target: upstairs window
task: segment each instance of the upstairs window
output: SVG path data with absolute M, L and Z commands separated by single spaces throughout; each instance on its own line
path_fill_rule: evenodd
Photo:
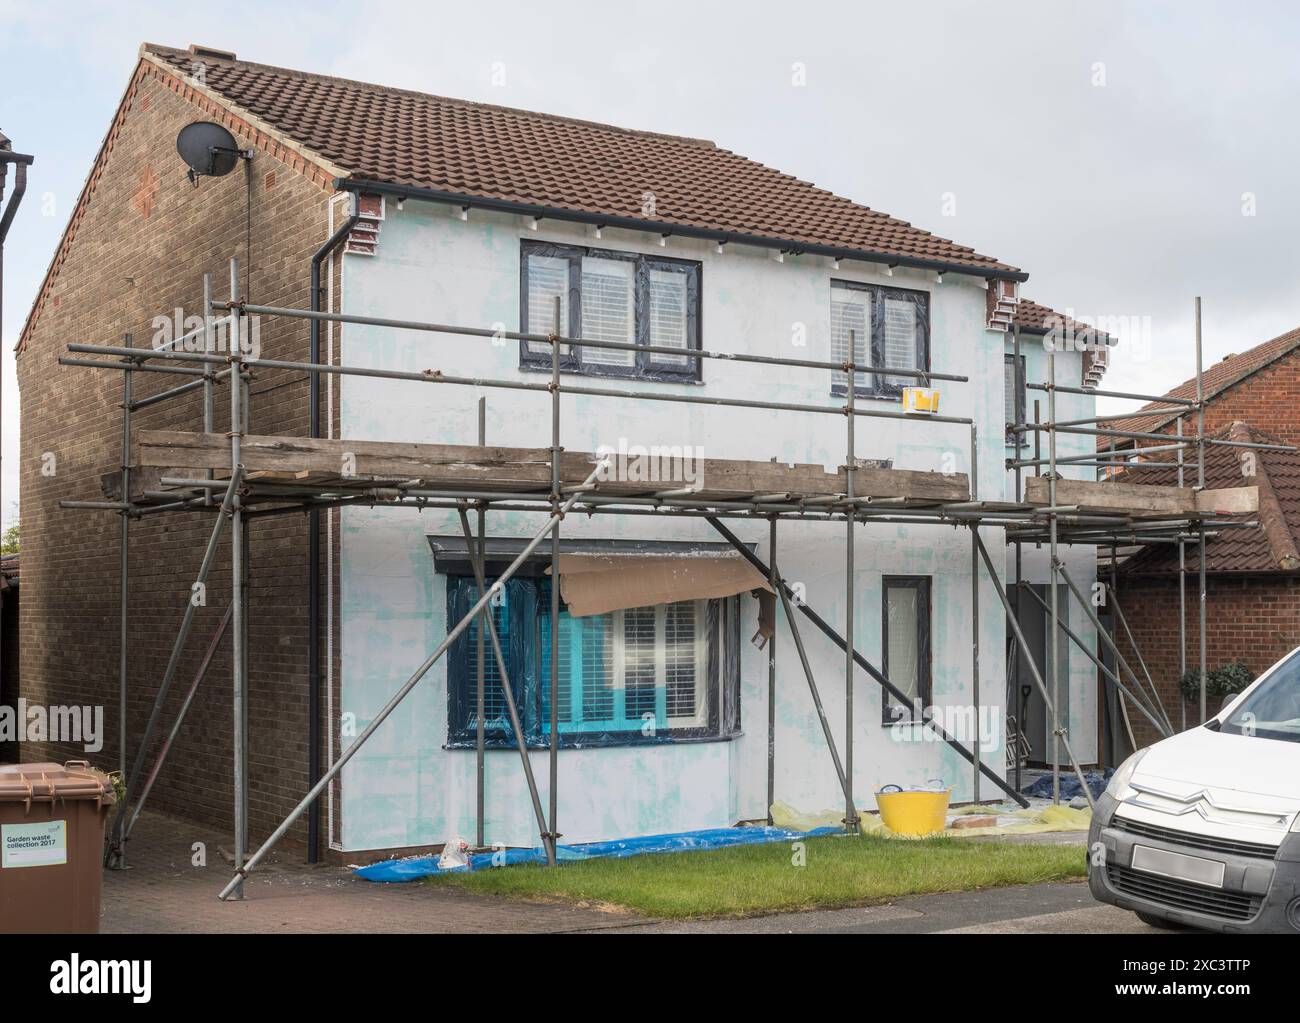
M 678 349 L 684 354 L 561 345 L 561 367 L 568 371 L 598 375 L 693 380 L 700 379 L 699 360 L 686 354 L 700 347 L 700 263 L 578 247 L 524 242 L 522 248 L 521 281 L 521 330 L 526 333 L 550 334 L 654 348 Z M 550 344 L 521 342 L 521 364 L 526 367 L 549 368 L 551 360 Z
M 831 281 L 830 333 L 831 347 L 829 358 L 833 361 L 852 361 L 857 365 L 880 370 L 929 370 L 929 297 L 927 293 L 880 287 L 855 282 Z M 912 376 L 859 370 L 854 373 L 855 395 L 892 399 L 901 397 L 903 386 L 924 385 L 923 379 Z M 832 370 L 832 394 L 843 397 L 847 392 L 847 372 Z

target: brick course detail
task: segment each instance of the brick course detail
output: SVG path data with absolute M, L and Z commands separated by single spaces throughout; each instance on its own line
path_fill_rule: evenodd
M 60 510 L 60 499 L 101 499 L 100 475 L 120 468 L 122 373 L 56 365 L 68 341 L 119 345 L 127 332 L 140 348 L 152 344 L 155 317 L 200 314 L 202 274 L 212 274 L 214 295 L 226 295 L 230 256 L 238 257 L 244 297 L 278 306 L 308 307 L 310 257 L 328 235 L 329 176 L 150 63 L 140 63 L 24 332 L 17 364 L 21 396 L 21 518 L 24 533 L 21 617 L 22 696 L 35 703 L 104 705 L 105 746 L 89 759 L 106 770 L 118 767 L 118 594 L 119 518 L 112 513 Z M 287 514 L 251 523 L 249 837 L 256 846 L 307 791 L 307 517 Z M 132 522 L 130 546 L 128 753 L 134 759 L 213 521 L 208 515 L 166 513 Z M 226 828 L 232 818 L 230 636 L 226 636 L 149 801 L 152 807 L 210 826 Z M 244 146 L 258 149 L 251 168 L 251 240 L 247 238 L 245 166 L 224 177 L 190 183 L 175 149 L 176 134 L 186 123 L 207 118 L 222 120 Z M 258 371 L 251 384 L 252 432 L 305 435 L 309 384 L 301 373 Z M 165 734 L 230 597 L 230 553 L 223 541 L 161 721 Z M 136 429 L 195 429 L 201 426 L 201 398 L 196 393 L 143 410 L 133 417 Z M 262 354 L 271 358 L 304 361 L 309 357 L 306 321 L 282 320 L 261 325 Z M 86 758 L 81 747 L 25 742 L 24 761 Z M 137 399 L 176 385 L 176 376 L 137 372 L 133 384 Z M 229 421 L 228 387 L 217 386 L 215 424 L 222 433 Z M 287 838 L 301 849 L 305 840 L 305 817 Z M 53 455 L 54 475 L 42 474 L 45 454 Z

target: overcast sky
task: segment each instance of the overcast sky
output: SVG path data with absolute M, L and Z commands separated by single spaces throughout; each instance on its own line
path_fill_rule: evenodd
M 240 2 L 231 0 L 189 12 L 170 2 L 64 3 L 0 0 L 0 130 L 36 158 L 25 202 L 5 247 L 3 516 L 8 523 L 17 491 L 18 400 L 11 349 L 144 41 L 210 45 L 267 63 L 658 131 L 702 137 L 1028 270 L 1023 294 L 1075 316 L 1128 318 L 1108 379 L 1109 388 L 1161 392 L 1193 374 L 1192 297 L 1203 295 L 1206 363 L 1300 325 L 1298 277 L 1300 10 L 1288 3 L 921 2 L 567 3 Z

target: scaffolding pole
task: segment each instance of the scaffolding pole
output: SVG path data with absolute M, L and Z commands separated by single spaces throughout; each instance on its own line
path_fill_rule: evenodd
M 560 835 L 558 827 L 558 753 L 559 738 L 558 695 L 560 588 L 560 530 L 564 512 L 561 507 L 562 489 L 561 404 L 560 375 L 561 297 L 557 295 L 554 304 L 554 331 L 550 339 L 551 405 L 551 499 L 552 517 L 550 561 L 551 570 L 549 622 L 549 672 L 548 676 L 549 738 L 548 760 L 549 774 L 549 834 L 546 842 L 548 865 L 556 866 L 556 847 Z
M 234 815 L 234 863 L 237 875 L 241 877 L 247 843 L 247 818 L 246 675 L 247 671 L 245 633 L 247 626 L 246 618 L 244 561 L 245 551 L 242 502 L 237 488 L 233 494 L 231 514 L 232 618 L 232 697 L 233 727 L 232 748 Z M 230 380 L 230 450 L 232 466 L 241 465 L 241 442 L 245 431 L 244 376 L 239 360 L 242 354 L 241 333 L 241 310 L 236 306 L 231 309 L 231 344 L 232 374 Z M 230 262 L 230 288 L 232 303 L 236 300 L 238 292 L 238 262 L 232 258 Z M 241 884 L 235 887 L 233 894 L 238 899 L 244 898 Z
M 128 668 L 130 510 L 124 509 L 120 512 L 119 607 L 119 771 L 124 783 L 127 771 Z M 121 501 L 129 505 L 131 501 L 131 456 L 133 362 L 124 358 L 122 389 L 122 443 L 120 468 Z M 124 334 L 124 347 L 133 348 L 133 335 Z
M 521 723 L 510 679 L 510 675 L 489 604 L 483 606 L 477 631 L 480 638 L 485 630 L 490 639 L 505 704 L 521 759 L 522 767 L 539 831 L 539 835 L 549 863 L 553 861 L 555 853 L 552 840 L 548 832 L 546 816 L 543 812 L 527 746 L 526 736 Z M 479 598 L 487 592 L 485 546 L 482 542 L 475 548 L 467 515 L 463 507 L 458 510 L 462 528 L 470 556 Z M 479 691 L 483 690 L 484 675 L 481 669 L 477 678 Z
M 1111 599 L 1114 612 L 1123 629 L 1150 689 L 1153 699 L 1153 706 L 1158 709 L 1168 728 L 1169 735 L 1173 733 L 1173 726 L 1158 690 L 1143 658 L 1139 647 L 1122 609 L 1119 599 L 1118 590 L 1112 578 L 1111 589 Z
M 852 806 L 852 791 L 835 742 L 833 731 L 826 716 L 813 671 L 790 602 L 786 585 L 777 573 L 774 560 L 769 576 L 778 580 L 776 591 L 788 622 L 799 659 L 808 685 L 839 783 L 847 805 Z M 846 812 L 846 819 L 855 818 L 856 810 Z
M 476 848 L 485 848 L 485 808 L 486 786 L 485 768 L 486 714 L 486 696 L 484 683 L 485 661 L 485 636 L 483 627 L 476 630 L 476 720 L 475 739 L 476 765 Z M 477 539 L 479 560 L 486 567 L 486 516 L 484 504 L 478 501 L 477 510 Z M 486 443 L 486 397 L 480 396 L 478 403 L 478 444 L 483 447 Z M 483 584 L 479 579 L 477 593 L 482 596 Z M 485 621 L 491 622 L 491 614 L 483 615 Z
M 971 567 L 972 571 L 971 588 L 972 656 L 972 697 L 974 709 L 974 733 L 972 745 L 972 802 L 980 803 L 981 743 L 980 658 L 980 610 L 977 548 L 975 540 L 978 535 L 979 521 L 970 523 L 971 537 Z M 976 499 L 978 485 L 977 481 L 978 465 L 977 428 L 972 423 L 971 430 L 970 474 L 970 489 L 972 501 Z
M 1059 667 L 1058 550 L 1057 497 L 1056 428 L 1048 431 L 1049 451 L 1049 511 L 1048 515 L 1049 535 L 1050 660 L 1049 673 L 1051 697 L 1048 703 L 1052 727 L 1051 751 L 1052 755 L 1052 796 L 1054 805 L 1060 803 L 1060 759 L 1059 755 L 1062 732 L 1059 716 Z M 1048 422 L 1054 425 L 1056 418 L 1055 361 L 1055 344 L 1048 347 Z
M 580 495 L 576 491 L 548 519 L 511 563 L 452 629 L 438 646 L 397 691 L 330 768 L 268 838 L 237 871 L 218 897 L 223 901 L 227 900 L 308 807 L 351 759 L 494 597 L 503 590 L 505 584 L 518 570 L 551 530 L 555 517 L 570 509 Z M 603 459 L 588 476 L 582 487 L 589 487 L 608 463 Z M 517 733 L 522 746 L 522 733 Z
M 1181 535 L 1178 539 L 1179 623 L 1178 635 L 1179 639 L 1179 677 L 1180 683 L 1187 671 L 1186 618 L 1186 560 L 1185 541 Z M 1180 446 L 1177 456 L 1177 481 L 1180 488 L 1184 487 L 1184 455 Z M 1180 730 L 1186 730 L 1186 699 L 1182 694 L 1180 689 L 1179 709 L 1180 715 Z M 1180 414 L 1176 421 L 1176 433 L 1181 442 L 1183 435 L 1183 418 Z
M 771 570 L 729 529 L 716 516 L 706 516 L 707 521 L 761 574 L 768 576 Z M 853 655 L 855 663 L 880 685 L 885 692 L 904 705 L 910 705 L 913 698 L 896 686 L 861 654 L 855 651 Z M 828 639 L 842 650 L 848 646 L 844 638 L 823 618 L 805 602 L 800 602 L 797 609 L 816 626 Z M 934 718 L 923 716 L 920 724 L 930 729 L 969 763 L 973 763 L 975 759 L 971 752 L 958 740 L 946 732 Z M 980 770 L 983 775 L 1022 807 L 1028 808 L 1028 801 L 986 765 L 981 765 Z M 793 593 L 783 581 L 778 591 L 785 598 Z M 789 616 L 789 604 L 784 605 Z
M 1029 646 L 1016 619 L 1014 610 L 999 580 L 994 566 L 982 542 L 976 532 L 976 541 L 979 552 L 1003 607 L 1010 625 L 1036 685 L 1054 723 L 1058 721 L 1056 710 L 1047 687 L 1031 655 Z M 1096 806 L 1080 765 L 1075 756 L 1064 730 L 1059 730 L 1057 736 L 1081 785 L 1082 792 L 1091 808 Z M 1054 779 L 1054 801 L 1059 803 L 1059 774 Z
M 128 840 L 131 832 L 143 811 L 144 805 L 160 773 L 169 752 L 184 722 L 193 699 L 204 679 L 232 617 L 233 607 L 232 602 L 227 608 L 202 659 L 183 701 L 170 731 L 160 747 L 158 755 L 135 801 L 135 807 L 123 831 L 123 841 Z
M 1205 526 L 1201 522 L 1198 526 L 1199 539 L 1199 722 L 1203 724 L 1207 718 L 1207 580 Z M 1196 405 L 1197 415 L 1197 492 L 1203 491 L 1205 487 L 1205 411 L 1204 398 L 1201 297 L 1196 295 L 1195 304 Z
M 847 833 L 856 833 L 859 823 L 853 800 L 854 762 L 854 662 L 855 632 L 854 607 L 855 583 L 854 516 L 846 515 L 845 649 L 845 812 L 844 825 Z M 847 380 L 845 408 L 846 430 L 846 458 L 845 475 L 846 497 L 850 507 L 854 497 L 854 476 L 856 465 L 854 425 L 855 396 L 857 379 L 854 363 L 856 354 L 855 331 L 849 330 L 849 361 L 846 374 Z
M 1166 730 L 1164 723 L 1135 696 L 1122 681 L 1116 672 L 1112 671 L 1096 654 L 1089 649 L 1081 637 L 1062 622 L 1060 629 L 1118 688 L 1123 696 L 1135 705 L 1147 718 L 1162 736 L 1173 734 Z M 1027 585 L 1022 591 L 1026 593 L 1046 611 L 1050 610 L 1046 602 Z M 1093 620 L 1094 626 L 1099 632 L 1103 631 L 1099 620 Z
M 772 633 L 767 639 L 768 648 L 767 681 L 767 756 L 766 819 L 769 826 L 773 825 L 772 807 L 775 801 L 775 737 L 776 723 L 777 627 L 775 607 L 773 611 Z M 774 592 L 784 594 L 779 588 L 776 564 L 778 519 L 773 515 L 769 521 L 769 584 Z
M 196 580 L 187 595 L 185 611 L 147 723 L 134 757 L 132 769 L 126 780 L 126 795 L 118 805 L 105 856 L 105 866 L 122 866 L 124 853 L 124 839 L 122 830 L 126 809 L 142 770 L 149 743 L 158 722 L 167 693 L 170 688 L 196 612 L 201 603 L 207 580 L 227 517 L 231 515 L 236 491 L 243 480 L 243 465 L 237 465 L 226 488 L 220 512 L 213 525 Z

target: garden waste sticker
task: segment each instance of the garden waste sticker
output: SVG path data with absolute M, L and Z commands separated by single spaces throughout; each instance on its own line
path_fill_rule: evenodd
M 57 865 L 67 863 L 67 848 L 66 821 L 60 821 L 0 825 L 0 869 Z

